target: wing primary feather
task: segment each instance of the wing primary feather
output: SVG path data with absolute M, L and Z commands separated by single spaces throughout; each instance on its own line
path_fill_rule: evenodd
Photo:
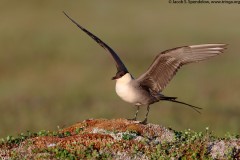
M 218 43 L 220 44 L 206 44 L 194 45 L 178 47 L 164 51 L 158 54 L 146 72 L 140 76 L 137 80 L 140 84 L 144 84 L 145 87 L 148 87 L 155 92 L 158 93 L 162 92 L 162 91 L 174 76 L 180 68 L 184 65 L 191 63 L 202 61 L 218 55 L 224 52 L 224 51 L 227 47 L 227 44 L 222 44 Z
M 106 50 L 110 52 L 111 55 L 115 62 L 115 66 L 116 65 L 118 71 L 123 71 L 121 70 L 128 72 L 127 68 L 125 66 L 119 57 L 114 50 L 105 43 L 100 39 L 89 31 L 83 27 L 74 20 L 69 16 L 68 15 L 68 14 L 63 11 L 63 12 L 67 18 L 69 18 L 74 24 L 88 35 L 102 47 Z

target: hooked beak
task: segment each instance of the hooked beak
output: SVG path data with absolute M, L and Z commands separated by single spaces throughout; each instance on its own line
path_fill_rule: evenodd
M 117 79 L 117 77 L 115 76 L 110 79 L 113 80 Z

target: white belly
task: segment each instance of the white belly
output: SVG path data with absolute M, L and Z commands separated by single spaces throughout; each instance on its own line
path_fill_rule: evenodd
M 135 89 L 128 84 L 116 83 L 116 91 L 117 95 L 125 101 L 131 103 L 137 103 L 137 94 L 135 93 Z
M 123 99 L 125 101 L 131 103 L 136 103 L 138 102 L 138 98 L 137 96 L 138 94 L 136 93 L 136 89 L 131 85 L 133 80 L 132 76 L 128 73 L 125 74 L 125 75 L 120 78 L 116 80 L 116 89 L 115 87 L 117 95 Z

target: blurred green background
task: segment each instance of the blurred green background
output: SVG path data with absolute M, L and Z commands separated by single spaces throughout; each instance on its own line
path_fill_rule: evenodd
M 239 5 L 220 4 L 216 5 L 205 5 L 201 4 L 195 5 L 171 4 L 157 0 L 148 1 L 138 0 L 126 1 L 128 0 L 117 1 L 107 0 L 103 1 L 75 0 L 70 1 L 56 0 L 28 0 L 24 1 L 10 0 L 2 0 L 0 7 L 0 129 L 0 138 L 9 135 L 16 135 L 22 132 L 43 130 L 56 130 L 57 126 L 64 127 L 89 118 L 132 118 L 135 112 L 135 107 L 121 100 L 115 93 L 115 81 L 110 80 L 116 71 L 109 55 L 91 39 L 76 27 L 63 15 L 62 11 L 66 11 L 71 17 L 91 31 L 112 47 L 119 55 L 136 78 L 147 69 L 156 55 L 160 52 L 177 46 L 207 43 L 225 43 L 229 44 L 225 54 L 204 62 L 183 67 L 163 92 L 166 96 L 177 96 L 182 101 L 204 108 L 200 115 L 182 105 L 166 102 L 162 102 L 152 105 L 149 117 L 149 122 L 171 127 L 178 130 L 190 128 L 197 131 L 203 131 L 207 126 L 217 135 L 223 136 L 228 132 L 240 134 L 240 53 L 240 14 Z M 147 108 L 142 108 L 139 119 L 143 119 Z

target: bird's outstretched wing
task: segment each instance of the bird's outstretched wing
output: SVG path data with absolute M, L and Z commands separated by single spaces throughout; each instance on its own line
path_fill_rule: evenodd
M 141 86 L 149 88 L 153 92 L 157 93 L 161 92 L 173 77 L 181 66 L 182 66 L 189 63 L 198 62 L 209 58 L 218 55 L 223 52 L 227 45 L 225 44 L 202 44 L 200 45 L 195 45 L 179 47 L 164 51 L 157 55 L 155 59 L 146 72 L 140 76 L 137 80 L 141 85 Z
M 128 72 L 127 69 L 115 51 L 100 39 L 96 36 L 80 25 L 70 17 L 63 11 L 63 12 L 66 16 L 68 18 L 79 28 L 83 31 L 88 35 L 102 47 L 110 53 L 115 62 L 115 64 L 117 68 L 118 71 L 124 71 Z

